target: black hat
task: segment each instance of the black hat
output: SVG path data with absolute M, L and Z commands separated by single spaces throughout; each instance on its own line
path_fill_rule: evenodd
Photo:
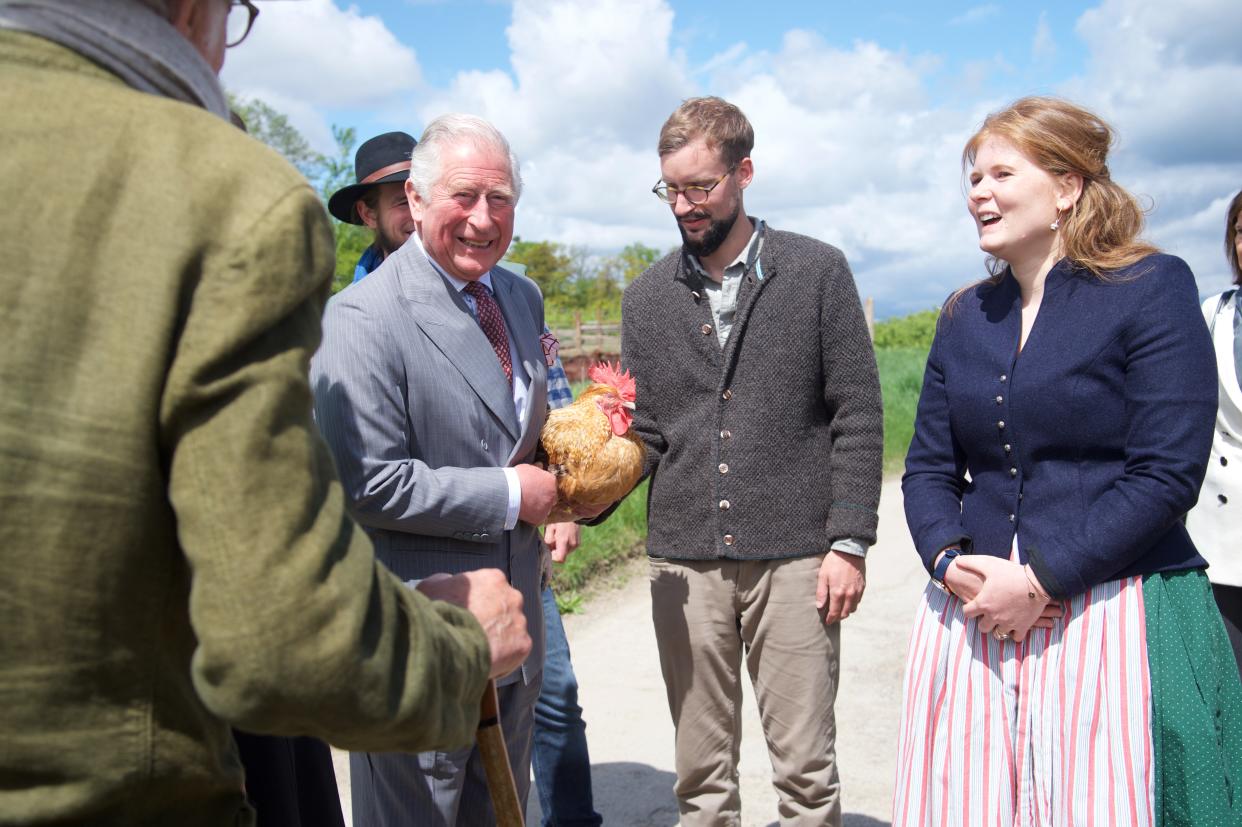
M 381 134 L 366 141 L 358 148 L 355 158 L 355 170 L 357 183 L 343 187 L 330 197 L 328 203 L 328 211 L 340 221 L 359 225 L 364 224 L 356 211 L 356 203 L 370 187 L 384 183 L 406 181 L 409 175 L 411 153 L 417 142 L 413 137 L 403 132 L 398 131 Z

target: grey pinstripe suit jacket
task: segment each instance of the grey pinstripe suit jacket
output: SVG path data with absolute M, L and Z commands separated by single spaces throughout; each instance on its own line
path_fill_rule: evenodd
M 332 451 L 355 518 L 374 539 L 377 557 L 402 579 L 421 579 L 438 572 L 456 573 L 484 568 L 500 568 L 523 596 L 533 650 L 521 669 L 497 683 L 534 679 L 542 667 L 544 653 L 540 590 L 540 535 L 536 527 L 520 521 L 511 532 L 503 529 L 509 491 L 502 467 L 531 461 L 546 414 L 546 369 L 539 337 L 543 328 L 543 304 L 538 288 L 528 279 L 498 267 L 490 271 L 494 292 L 517 350 L 512 360 L 522 363 L 531 382 L 524 428 L 520 428 L 508 382 L 491 346 L 458 292 L 431 266 L 418 244 L 410 241 L 368 276 L 330 299 L 323 320 L 323 341 L 310 366 L 317 423 Z

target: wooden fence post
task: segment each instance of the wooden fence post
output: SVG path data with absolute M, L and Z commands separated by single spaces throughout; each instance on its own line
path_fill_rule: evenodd
M 875 330 L 875 319 L 874 298 L 869 296 L 865 299 L 864 306 L 864 313 L 867 326 L 870 337 L 874 342 Z

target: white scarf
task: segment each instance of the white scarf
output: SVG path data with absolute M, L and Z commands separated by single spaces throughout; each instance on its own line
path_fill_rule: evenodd
M 199 106 L 225 119 L 229 119 L 229 111 L 222 88 L 215 73 L 189 41 L 146 3 L 134 0 L 0 0 L 0 28 L 28 32 L 56 42 L 80 54 L 115 74 L 134 89 Z

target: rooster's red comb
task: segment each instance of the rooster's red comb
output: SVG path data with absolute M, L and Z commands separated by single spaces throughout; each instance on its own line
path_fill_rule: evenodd
M 625 401 L 634 402 L 636 397 L 636 382 L 628 371 L 621 371 L 619 366 L 611 363 L 599 362 L 591 367 L 588 371 L 589 378 L 596 383 L 613 387 Z

